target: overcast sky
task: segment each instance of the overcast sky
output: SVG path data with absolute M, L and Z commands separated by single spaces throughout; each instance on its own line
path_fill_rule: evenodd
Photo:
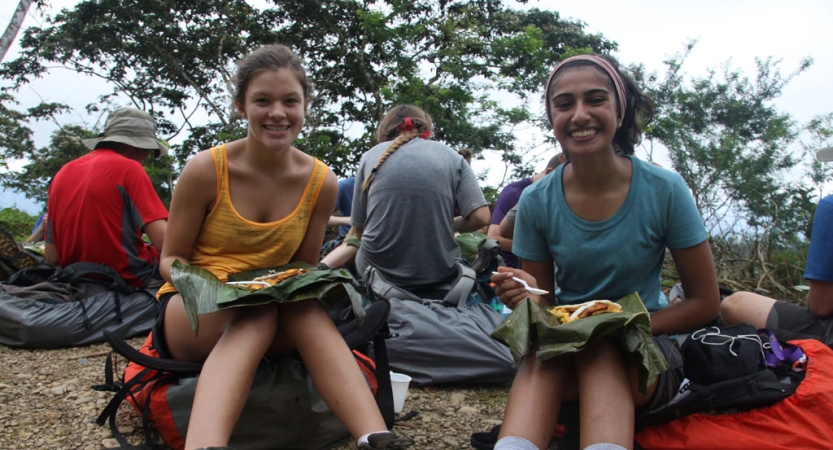
M 772 57 L 783 60 L 780 66 L 783 74 L 793 72 L 804 57 L 813 57 L 814 65 L 790 83 L 776 104 L 781 111 L 791 114 L 798 123 L 805 123 L 817 115 L 833 112 L 833 85 L 833 0 L 687 0 L 645 0 L 543 1 L 529 0 L 527 6 L 558 11 L 563 17 L 584 21 L 588 33 L 600 33 L 619 44 L 618 58 L 624 64 L 643 63 L 649 71 L 665 71 L 662 62 L 666 57 L 681 52 L 689 39 L 697 39 L 698 43 L 683 68 L 689 75 L 702 75 L 710 68 L 717 68 L 728 60 L 750 78 L 754 78 L 755 58 Z M 56 70 L 54 74 L 38 81 L 18 95 L 23 107 L 33 106 L 40 99 L 65 103 L 80 111 L 106 90 L 91 79 Z M 31 213 L 37 212 L 39 207 L 11 193 L 3 192 L 0 196 L 0 208 L 15 204 Z M 2 0 L 0 4 L 0 27 L 5 27 L 13 13 L 18 0 Z M 76 0 L 48 0 L 54 10 L 75 5 Z M 39 24 L 41 20 L 36 11 L 31 11 L 23 26 Z M 494 164 L 494 159 L 474 162 L 475 171 L 482 171 Z M 48 143 L 48 131 L 42 131 L 35 138 L 39 147 Z M 15 44 L 6 59 L 14 58 L 18 52 Z M 74 122 L 84 121 L 92 127 L 91 119 L 79 116 Z

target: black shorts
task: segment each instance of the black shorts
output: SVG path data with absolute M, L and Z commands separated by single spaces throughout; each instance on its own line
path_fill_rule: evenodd
M 167 304 L 172 297 L 179 293 L 175 291 L 163 294 L 159 296 L 159 313 L 152 329 L 152 344 L 162 358 L 171 358 L 165 339 L 164 328 L 164 320 Z
M 766 327 L 774 332 L 775 336 L 782 342 L 799 339 L 810 339 L 819 340 L 829 346 L 833 347 L 833 318 L 822 319 L 812 314 L 808 308 L 784 301 L 776 301 L 767 318 Z
M 676 396 L 683 379 L 684 379 L 683 360 L 677 342 L 666 335 L 652 336 L 653 341 L 665 358 L 668 363 L 669 369 L 660 374 L 656 386 L 656 390 L 654 395 L 650 402 L 644 407 L 648 410 L 652 410 L 666 403 Z

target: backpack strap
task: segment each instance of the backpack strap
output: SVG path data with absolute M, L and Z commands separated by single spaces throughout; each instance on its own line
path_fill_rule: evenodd
M 394 420 L 395 416 L 391 381 L 390 376 L 390 368 L 386 345 L 386 340 L 395 336 L 391 332 L 386 320 L 382 327 L 376 334 L 373 339 L 374 347 L 374 355 L 376 367 L 377 387 L 377 403 L 379 410 L 388 429 L 392 429 L 394 425 Z
M 102 334 L 114 351 L 132 362 L 145 367 L 129 381 L 120 385 L 114 382 L 111 358 L 112 352 L 108 357 L 105 366 L 105 384 L 93 388 L 97 390 L 108 390 L 116 392 L 97 418 L 96 423 L 101 427 L 107 422 L 114 438 L 120 445 L 119 449 L 144 450 L 152 450 L 155 439 L 152 426 L 147 415 L 148 404 L 142 409 L 143 427 L 145 431 L 145 444 L 134 446 L 130 445 L 117 429 L 116 418 L 119 407 L 127 397 L 133 395 L 134 389 L 141 389 L 150 384 L 157 386 L 165 381 L 175 379 L 181 376 L 199 373 L 202 368 L 201 364 L 164 358 L 157 358 L 141 353 L 111 331 L 105 329 Z M 150 401 L 150 394 L 145 401 Z
M 764 359 L 767 367 L 773 368 L 784 362 L 794 370 L 802 370 L 806 365 L 806 357 L 803 351 L 799 346 L 787 345 L 784 348 L 771 330 L 765 328 L 756 330 L 764 343 Z
M 128 285 L 118 272 L 109 266 L 103 264 L 88 262 L 77 262 L 66 267 L 58 269 L 49 279 L 50 282 L 60 282 L 75 285 L 79 283 L 89 283 L 107 286 L 112 293 L 112 298 L 115 304 L 115 312 L 118 323 L 123 323 L 121 294 L 132 294 L 138 292 L 143 292 L 149 296 L 154 297 L 151 293 L 144 289 Z
M 454 305 L 459 309 L 465 309 L 468 297 L 474 287 L 476 279 L 476 273 L 474 269 L 461 262 L 458 262 L 459 277 L 455 283 L 446 295 L 443 301 L 449 304 Z
M 383 278 L 374 266 L 368 266 L 362 278 L 368 290 L 376 298 L 409 300 L 423 303 L 423 299 L 415 295 L 410 292 L 395 286 Z M 475 270 L 461 262 L 457 262 L 459 276 L 442 301 L 455 306 L 461 309 L 465 308 L 468 296 L 472 291 L 474 287 L 476 279 L 476 275 Z
M 103 334 L 105 339 L 116 352 L 130 361 L 150 369 L 182 376 L 197 374 L 202 370 L 202 364 L 165 358 L 156 358 L 142 353 L 134 348 L 110 330 L 103 330 Z
M 54 275 L 56 268 L 44 263 L 43 263 L 35 267 L 26 268 L 16 272 L 10 276 L 10 278 L 4 283 L 15 286 L 31 286 L 48 280 Z
M 474 270 L 475 274 L 479 274 L 488 268 L 494 259 L 498 258 L 499 262 L 498 265 L 503 266 L 505 265 L 500 255 L 500 248 L 497 240 L 493 239 L 485 239 L 478 248 L 477 255 L 474 261 L 471 262 L 470 267 Z
M 127 396 L 130 395 L 134 388 L 141 388 L 150 383 L 163 377 L 164 375 L 158 372 L 151 376 L 152 369 L 145 368 L 141 371 L 132 379 L 121 386 L 114 396 L 108 403 L 97 418 L 96 422 L 99 426 L 103 426 L 105 422 L 108 422 L 113 436 L 119 444 L 122 449 L 126 448 L 140 450 L 150 450 L 153 448 L 147 445 L 131 446 L 117 429 L 116 418 L 118 409 Z
M 749 375 L 705 386 L 690 381 L 687 386 L 688 394 L 678 401 L 666 404 L 652 411 L 646 411 L 636 417 L 636 430 L 640 431 L 648 426 L 662 424 L 694 414 L 701 413 L 711 414 L 762 407 L 771 405 L 795 392 L 801 380 L 801 376 L 789 377 L 785 382 L 779 381 L 779 377 L 771 370 L 765 369 Z
M 136 289 L 127 284 L 120 274 L 110 267 L 105 264 L 94 263 L 90 262 L 77 262 L 57 270 L 50 281 L 56 281 L 74 284 L 80 281 L 97 283 L 102 284 L 111 284 L 124 292 L 130 292 Z M 104 277 L 106 280 L 99 279 Z
M 362 278 L 369 292 L 378 298 L 389 299 L 395 298 L 396 299 L 409 300 L 421 302 L 423 300 L 411 293 L 403 289 L 396 287 L 383 278 L 374 266 L 369 265 L 366 269 Z
M 360 326 L 358 322 L 351 313 L 350 319 L 336 327 L 348 346 L 352 350 L 358 349 L 359 347 L 372 341 L 386 323 L 390 312 L 390 304 L 388 300 L 384 299 L 380 299 L 368 305 L 365 309 L 366 317 Z M 352 312 L 352 307 L 347 308 Z

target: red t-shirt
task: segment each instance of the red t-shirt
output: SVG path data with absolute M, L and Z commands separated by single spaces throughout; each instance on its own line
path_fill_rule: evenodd
M 143 226 L 154 221 L 167 219 L 168 213 L 155 191 L 147 174 L 140 163 L 122 156 L 109 149 L 97 149 L 80 158 L 66 164 L 55 176 L 49 188 L 47 233 L 46 241 L 55 245 L 61 267 L 78 262 L 90 262 L 106 264 L 119 272 L 128 284 L 135 286 L 145 286 L 158 270 L 159 253 L 153 246 L 142 241 Z

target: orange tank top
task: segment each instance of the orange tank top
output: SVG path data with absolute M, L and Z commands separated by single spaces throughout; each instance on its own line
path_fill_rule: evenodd
M 222 281 L 227 280 L 227 275 L 245 270 L 273 267 L 287 264 L 299 248 L 306 234 L 310 218 L 327 174 L 327 166 L 317 159 L 300 201 L 292 213 L 280 220 L 268 223 L 260 223 L 247 220 L 236 211 L 231 201 L 228 185 L 229 184 L 227 151 L 224 144 L 209 150 L 213 156 L 217 181 L 216 201 L 214 206 L 205 219 L 189 259 L 191 265 L 201 267 L 210 271 Z M 177 291 L 169 281 L 159 290 L 158 294 Z

